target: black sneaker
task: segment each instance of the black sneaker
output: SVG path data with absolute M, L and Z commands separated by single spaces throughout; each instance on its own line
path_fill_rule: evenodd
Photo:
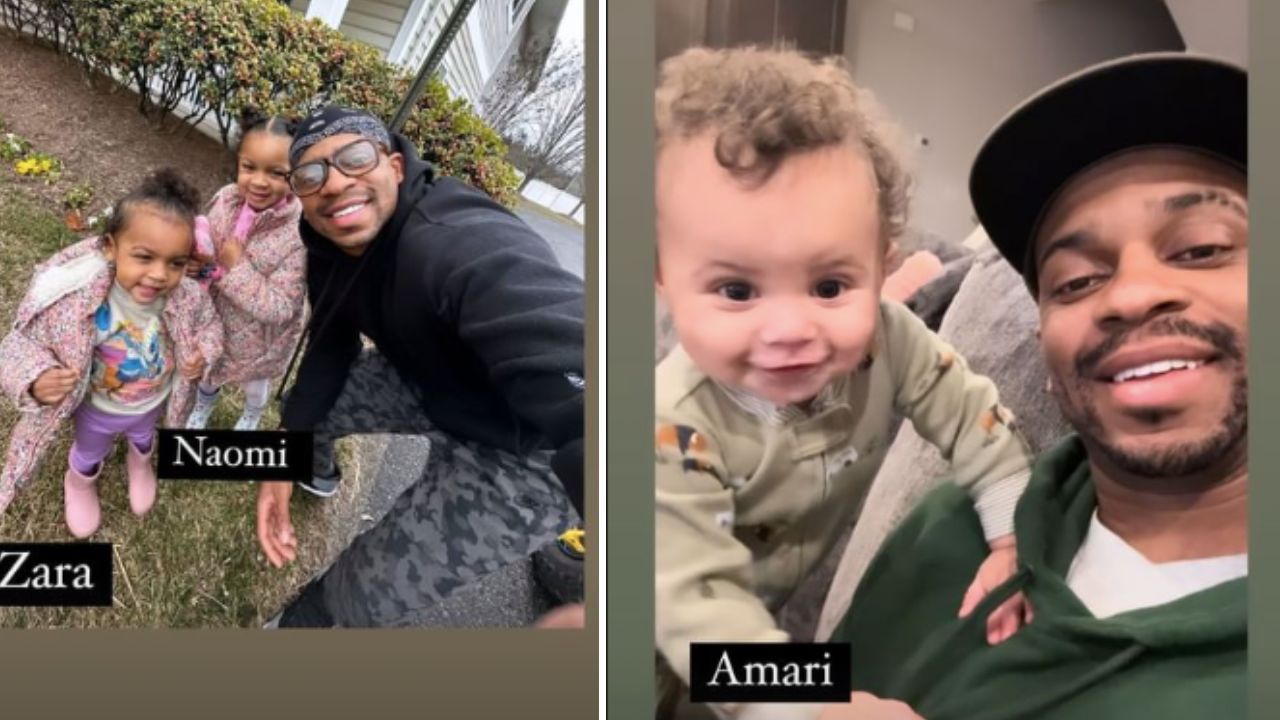
M 536 576 L 545 590 L 562 604 L 579 603 L 584 601 L 584 562 L 586 551 L 586 542 L 585 531 L 579 526 L 573 526 L 566 530 L 554 541 L 547 544 L 533 554 L 533 564 Z
M 324 605 L 321 578 L 317 578 L 308 583 L 297 597 L 265 625 L 263 629 L 302 628 L 326 628 L 335 627 L 336 623 Z
M 298 481 L 297 485 L 307 492 L 317 497 L 326 498 L 330 497 L 337 493 L 341 478 L 340 470 L 335 465 L 330 474 L 323 475 L 314 473 L 309 480 Z

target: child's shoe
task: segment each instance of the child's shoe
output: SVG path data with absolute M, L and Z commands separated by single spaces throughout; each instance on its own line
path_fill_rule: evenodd
M 153 437 L 151 449 L 144 454 L 136 448 L 132 442 L 126 442 L 127 448 L 126 466 L 128 479 L 128 489 L 131 509 L 135 515 L 141 516 L 150 510 L 154 503 L 156 496 L 156 477 L 151 463 L 156 441 Z
M 238 431 L 251 431 L 257 429 L 261 421 L 262 416 L 264 412 L 264 408 L 256 408 L 246 407 L 233 428 Z
M 204 430 L 216 405 L 219 394 L 217 390 L 209 395 L 197 386 L 195 405 L 187 421 L 186 430 Z
M 92 476 L 81 475 L 69 461 L 67 472 L 64 477 L 65 518 L 68 529 L 76 538 L 88 538 L 98 529 L 101 519 L 101 509 L 96 484 L 101 472 L 101 463 Z

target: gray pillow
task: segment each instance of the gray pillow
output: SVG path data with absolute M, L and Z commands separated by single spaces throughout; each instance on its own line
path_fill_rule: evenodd
M 973 370 L 991 377 L 999 389 L 1002 402 L 1014 412 L 1022 432 L 1036 454 L 1064 437 L 1070 431 L 1052 397 L 1046 391 L 1047 376 L 1036 334 L 1039 313 L 1020 276 L 994 249 L 980 252 L 945 315 L 939 333 L 965 357 Z M 947 479 L 950 468 L 934 447 L 919 437 L 909 423 L 903 423 L 872 486 L 843 553 L 832 552 L 839 557 L 834 573 L 814 636 L 827 639 L 845 615 L 860 578 L 885 538 L 928 491 Z

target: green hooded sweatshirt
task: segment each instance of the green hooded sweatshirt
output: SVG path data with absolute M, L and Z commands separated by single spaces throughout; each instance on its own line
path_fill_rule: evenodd
M 853 688 L 905 702 L 926 720 L 1057 720 L 1126 718 L 1170 720 L 1247 717 L 1246 668 L 1247 579 L 1229 581 L 1163 605 L 1096 619 L 1069 588 L 1064 579 L 1086 532 L 1097 501 L 1083 444 L 1074 436 L 1041 457 L 1014 517 L 1020 572 L 990 594 L 967 620 L 957 619 L 960 600 L 989 549 L 970 500 L 954 487 L 943 486 L 926 498 L 886 542 L 864 576 L 845 619 L 831 640 L 851 642 Z M 985 642 L 985 617 L 1018 589 L 1026 592 L 1035 618 L 1004 643 L 991 647 Z

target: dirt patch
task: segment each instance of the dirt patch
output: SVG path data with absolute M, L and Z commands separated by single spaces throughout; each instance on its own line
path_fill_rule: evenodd
M 177 127 L 157 132 L 137 109 L 137 95 L 101 77 L 92 82 L 74 61 L 4 30 L 0 32 L 0 114 L 8 130 L 30 141 L 34 150 L 49 153 L 64 162 L 63 176 L 52 188 L 36 180 L 23 180 L 35 194 L 60 205 L 65 192 L 77 183 L 88 182 L 96 193 L 91 208 L 96 211 L 127 192 L 152 170 L 167 165 L 176 168 L 197 187 L 206 199 L 229 180 L 230 160 L 220 143 L 189 127 L 179 126 L 175 119 L 170 125 Z

